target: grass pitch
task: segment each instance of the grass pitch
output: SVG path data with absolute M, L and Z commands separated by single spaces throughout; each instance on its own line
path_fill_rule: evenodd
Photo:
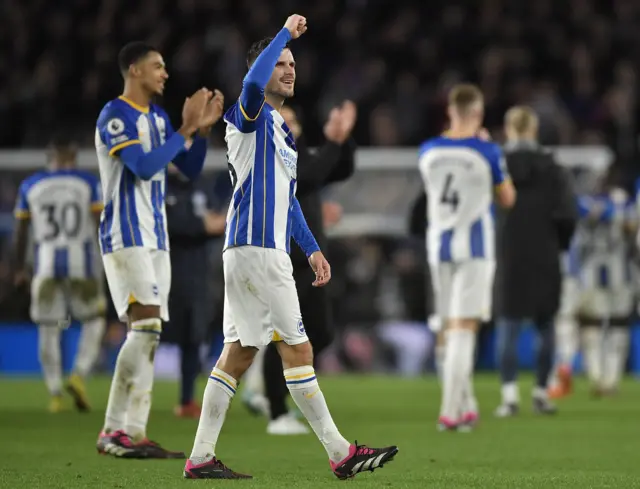
M 254 475 L 253 481 L 192 481 L 182 479 L 183 460 L 149 461 L 119 460 L 97 455 L 94 442 L 101 427 L 109 380 L 100 378 L 91 382 L 90 389 L 95 407 L 93 413 L 82 415 L 71 411 L 55 415 L 45 412 L 47 400 L 42 382 L 34 380 L 0 380 L 0 488 L 114 488 L 131 489 L 239 486 L 266 489 L 339 487 L 345 484 L 353 488 L 421 488 L 472 489 L 640 488 L 640 382 L 627 380 L 618 399 L 590 400 L 584 384 L 579 384 L 573 397 L 560 403 L 561 412 L 554 418 L 535 417 L 530 412 L 527 396 L 520 417 L 500 421 L 490 416 L 498 400 L 498 381 L 492 376 L 479 376 L 476 387 L 483 415 L 480 425 L 474 433 L 436 433 L 435 422 L 439 401 L 439 389 L 435 379 L 408 380 L 380 377 L 348 377 L 322 377 L 321 384 L 337 424 L 348 439 L 374 445 L 398 444 L 400 451 L 395 461 L 374 473 L 364 473 L 349 481 L 338 481 L 330 471 L 324 451 L 314 436 L 276 437 L 265 435 L 265 420 L 249 416 L 237 398 L 232 406 L 218 446 L 218 454 L 231 468 Z M 150 436 L 170 448 L 190 452 L 197 421 L 175 419 L 171 411 L 177 395 L 177 384 L 158 381 L 155 388 L 153 409 L 150 422 Z M 528 393 L 531 381 L 522 381 L 523 393 Z

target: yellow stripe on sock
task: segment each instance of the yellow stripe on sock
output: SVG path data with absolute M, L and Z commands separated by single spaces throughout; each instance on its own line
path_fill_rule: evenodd
M 162 332 L 162 321 L 159 319 L 149 319 L 147 320 L 141 320 L 131 323 L 131 331 L 147 331 Z
M 310 373 L 302 374 L 289 376 L 285 376 L 285 379 L 288 380 L 294 380 L 308 378 L 315 376 L 315 371 L 313 371 Z
M 214 369 L 214 370 L 212 370 L 210 376 L 219 378 L 223 380 L 234 388 L 237 388 L 237 382 L 229 376 L 221 374 Z

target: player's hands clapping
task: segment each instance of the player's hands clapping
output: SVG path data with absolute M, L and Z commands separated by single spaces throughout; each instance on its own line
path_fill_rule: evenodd
M 292 39 L 296 39 L 306 32 L 307 28 L 307 23 L 306 18 L 297 14 L 289 16 L 284 26 L 290 32 Z
M 333 108 L 330 113 L 327 121 L 324 127 L 324 135 L 327 140 L 342 145 L 350 137 L 357 119 L 357 108 L 354 102 L 347 100 L 338 107 Z
M 331 268 L 328 262 L 320 250 L 312 254 L 309 258 L 309 262 L 312 269 L 316 273 L 316 278 L 312 285 L 316 287 L 322 287 L 326 285 L 330 281 L 331 277 Z
M 200 127 L 201 122 L 204 116 L 205 109 L 207 104 L 211 98 L 212 94 L 208 89 L 202 88 L 194 93 L 192 96 L 186 98 L 183 106 L 182 115 L 182 125 L 178 132 L 182 134 L 185 138 L 189 139 Z
M 213 93 L 209 92 L 211 95 L 205 107 L 200 125 L 200 130 L 208 133 L 213 125 L 222 117 L 224 109 L 224 96 L 221 91 L 215 89 Z

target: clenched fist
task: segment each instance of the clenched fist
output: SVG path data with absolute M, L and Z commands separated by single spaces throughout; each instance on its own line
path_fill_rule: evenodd
M 284 26 L 290 32 L 292 39 L 296 39 L 306 32 L 307 28 L 307 23 L 306 18 L 297 14 L 289 16 Z

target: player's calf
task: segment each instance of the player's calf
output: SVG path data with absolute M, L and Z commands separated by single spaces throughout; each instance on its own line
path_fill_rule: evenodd
M 39 341 L 39 357 L 47 390 L 52 398 L 52 405 L 55 404 L 54 400 L 62 395 L 62 368 L 61 361 L 60 328 L 54 324 L 39 325 L 38 337 Z
M 184 470 L 184 477 L 189 478 L 246 478 L 246 476 L 236 477 L 238 475 L 219 462 L 215 455 L 216 444 L 229 407 L 238 387 L 238 383 L 236 379 L 241 377 L 250 365 L 257 351 L 254 347 L 242 347 L 239 342 L 226 343 L 218 362 L 212 371 L 206 386 L 203 398 L 202 414 L 201 414 L 192 451 Z

